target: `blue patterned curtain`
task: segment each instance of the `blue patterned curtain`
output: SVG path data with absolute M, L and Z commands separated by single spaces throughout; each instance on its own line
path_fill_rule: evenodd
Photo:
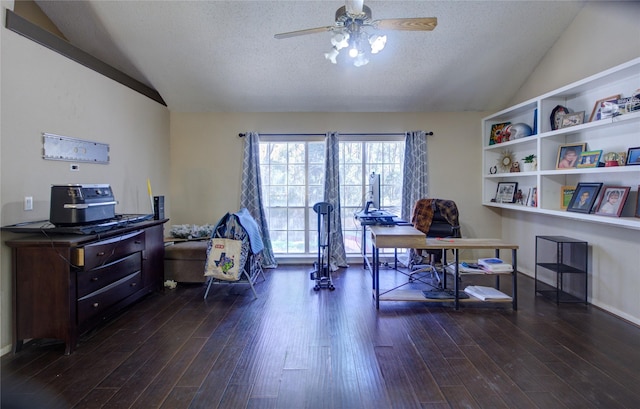
M 339 145 L 338 134 L 335 132 L 328 132 L 325 143 L 325 182 L 324 201 L 333 205 L 334 210 L 331 216 L 330 224 L 331 230 L 331 245 L 329 257 L 329 264 L 331 269 L 335 271 L 339 267 L 348 267 L 341 224 L 341 219 L 339 171 Z
M 242 188 L 240 202 L 241 208 L 246 208 L 256 221 L 259 226 L 264 246 L 263 253 L 263 267 L 272 268 L 278 267 L 274 256 L 266 217 L 264 210 L 262 198 L 259 151 L 259 135 L 254 132 L 247 132 L 245 137 L 242 182 Z
M 424 131 L 412 131 L 405 134 L 405 149 L 401 211 L 401 219 L 410 221 L 414 204 L 420 199 L 428 197 L 428 182 L 427 159 L 427 137 Z

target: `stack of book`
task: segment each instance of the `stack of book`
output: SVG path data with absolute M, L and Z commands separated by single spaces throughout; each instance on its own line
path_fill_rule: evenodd
M 486 271 L 496 273 L 507 273 L 513 271 L 513 265 L 506 263 L 502 260 L 498 258 L 478 258 L 478 264 L 480 268 Z
M 511 297 L 504 293 L 492 287 L 480 286 L 467 286 L 464 290 L 464 292 L 474 297 L 484 301 L 499 300 L 511 300 Z

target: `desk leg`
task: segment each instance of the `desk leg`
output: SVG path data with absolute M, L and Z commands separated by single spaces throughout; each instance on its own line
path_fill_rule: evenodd
M 500 288 L 500 276 L 499 274 L 495 276 L 495 288 L 499 290 Z M 500 251 L 499 249 L 495 249 L 495 255 L 494 257 L 499 259 L 500 257 Z
M 454 271 L 455 271 L 454 278 L 454 302 L 455 310 L 459 310 L 459 292 L 458 294 L 459 288 L 459 251 L 458 249 L 454 249 L 455 266 Z
M 362 245 L 363 263 L 363 268 L 367 269 L 366 254 L 366 225 L 363 224 L 361 227 L 362 227 L 362 238 L 361 236 L 362 241 Z
M 365 260 L 367 264 L 371 274 L 372 280 L 372 290 L 375 290 L 377 287 L 376 278 L 376 274 L 375 276 L 376 269 L 373 267 L 378 264 L 377 263 L 376 257 L 377 257 L 376 249 L 374 245 L 372 245 L 372 250 L 371 261 L 370 265 L 367 260 Z
M 517 254 L 517 249 L 512 249 L 512 261 L 513 265 L 512 280 L 512 306 L 513 310 L 517 310 Z
M 447 285 L 446 283 L 447 279 L 447 275 L 446 268 L 447 264 L 446 249 L 442 249 L 442 256 L 441 260 L 443 276 L 442 277 L 442 289 L 446 291 Z
M 375 295 L 376 309 L 379 309 L 380 283 L 379 285 L 379 249 L 372 245 L 373 266 L 371 266 L 373 273 L 373 282 Z
M 397 252 L 397 248 L 394 248 L 394 269 L 397 270 L 398 268 L 398 263 Z

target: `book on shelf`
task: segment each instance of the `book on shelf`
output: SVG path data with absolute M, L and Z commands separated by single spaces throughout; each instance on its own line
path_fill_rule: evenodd
M 471 262 L 460 262 L 458 266 L 458 270 L 460 274 L 484 274 L 488 272 L 481 268 L 479 264 Z M 446 268 L 448 273 L 455 274 L 455 262 L 447 265 Z
M 504 293 L 492 287 L 480 286 L 467 286 L 464 290 L 464 292 L 474 297 L 484 301 L 491 300 L 511 300 L 511 297 Z
M 491 272 L 513 272 L 513 265 L 506 263 L 502 260 L 498 258 L 478 258 L 478 264 L 481 269 Z

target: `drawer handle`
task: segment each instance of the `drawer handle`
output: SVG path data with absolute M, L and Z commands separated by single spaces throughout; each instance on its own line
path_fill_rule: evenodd
M 135 243 L 136 244 L 140 244 L 143 243 L 139 240 L 136 240 Z
M 134 287 L 138 285 L 136 284 L 138 283 L 134 282 L 129 285 L 132 287 Z
M 99 302 L 98 304 L 97 302 L 93 304 L 93 307 L 96 308 L 99 306 Z
M 93 277 L 92 276 L 91 281 L 95 282 L 98 281 L 98 277 Z
M 102 252 L 98 252 L 97 255 L 98 256 L 104 256 L 105 254 L 105 253 L 103 250 Z

